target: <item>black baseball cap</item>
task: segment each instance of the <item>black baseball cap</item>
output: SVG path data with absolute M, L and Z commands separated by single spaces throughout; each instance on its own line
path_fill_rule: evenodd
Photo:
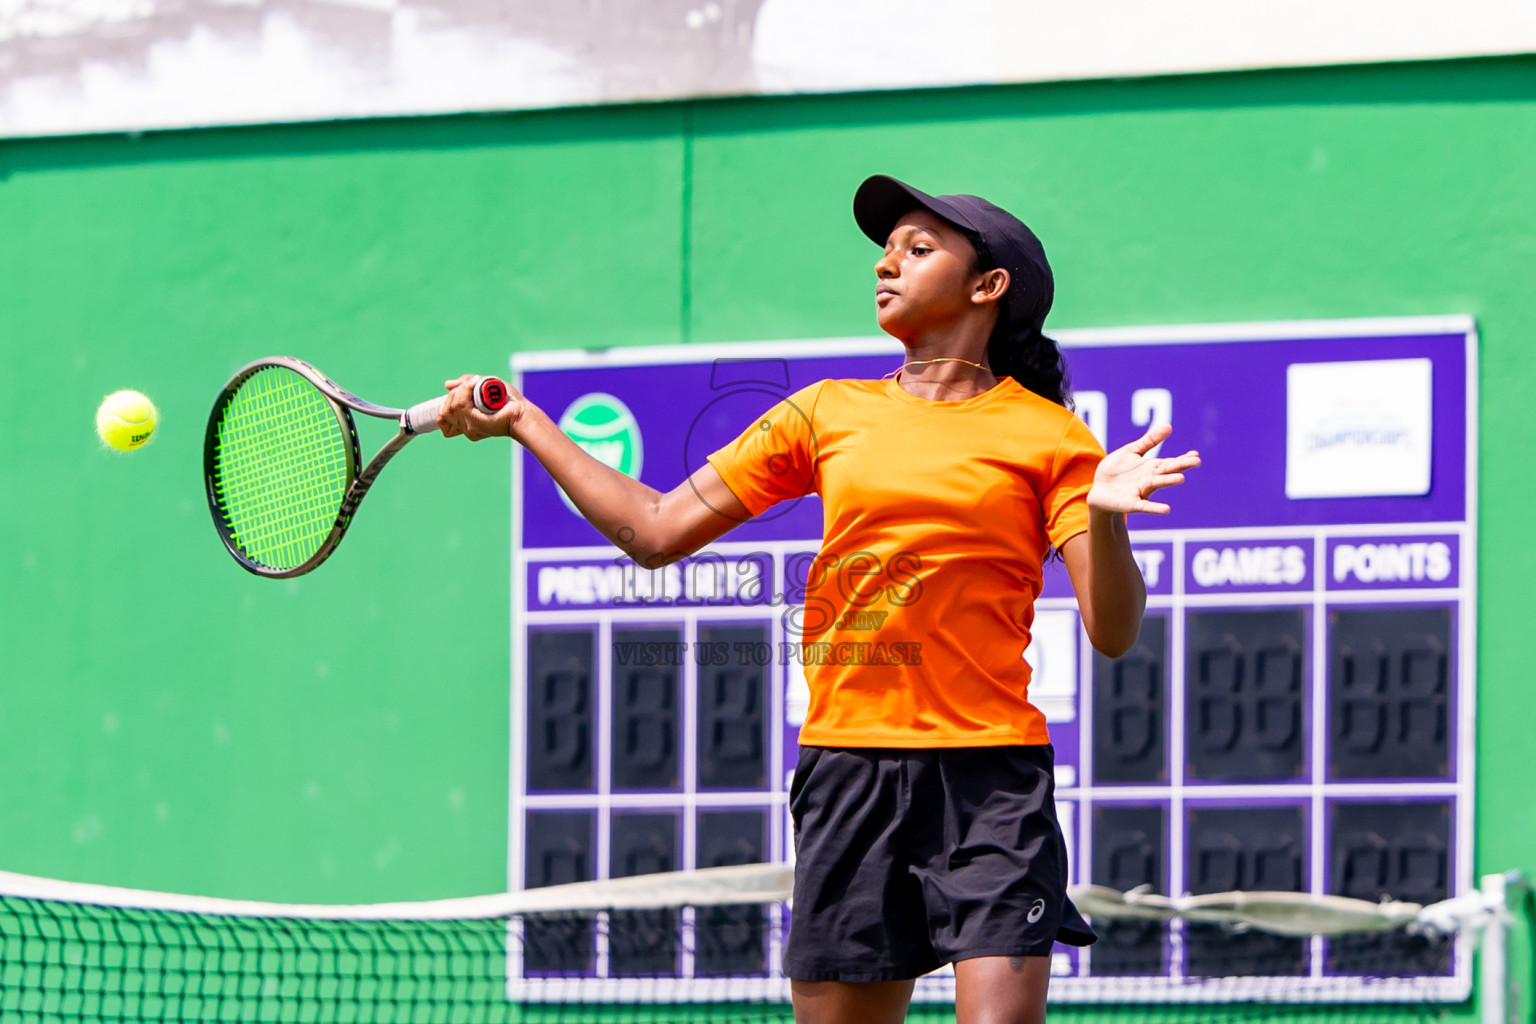
M 1039 330 L 1051 307 L 1054 293 L 1054 279 L 1042 245 L 1034 233 L 1012 214 L 977 196 L 966 194 L 932 196 L 887 175 L 873 175 L 858 187 L 853 204 L 854 216 L 861 230 L 878 245 L 885 246 L 892 229 L 903 216 L 920 207 L 979 238 L 997 265 L 1010 273 L 1010 287 L 1003 300 L 1005 316 L 1016 329 Z

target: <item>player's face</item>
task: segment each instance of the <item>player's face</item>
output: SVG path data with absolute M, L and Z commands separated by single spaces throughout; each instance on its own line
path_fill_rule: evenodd
M 904 216 L 891 231 L 884 253 L 874 266 L 877 274 L 876 302 L 878 324 L 888 333 L 903 339 L 951 324 L 978 311 L 974 296 L 981 275 L 975 271 L 975 249 L 960 231 L 926 210 L 918 210 Z

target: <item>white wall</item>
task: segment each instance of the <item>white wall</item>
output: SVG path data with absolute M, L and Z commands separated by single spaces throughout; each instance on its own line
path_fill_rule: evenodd
M 1156 0 L 0 0 L 0 137 L 421 113 L 500 110 L 696 96 L 953 85 L 1536 52 L 1536 0 Z
M 820 90 L 977 82 L 1037 81 L 1536 52 L 1536 2 L 1528 0 L 1282 0 L 1048 0 L 769 0 L 758 18 L 753 55 L 761 86 L 768 91 Z

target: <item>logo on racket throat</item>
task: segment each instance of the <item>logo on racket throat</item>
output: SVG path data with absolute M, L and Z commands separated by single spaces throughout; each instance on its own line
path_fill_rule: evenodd
M 564 411 L 558 422 L 559 428 L 579 446 L 601 462 L 637 480 L 642 470 L 643 452 L 641 434 L 635 417 L 625 404 L 616 397 L 606 393 L 589 393 L 578 398 Z M 563 501 L 573 513 L 578 511 L 562 491 L 557 488 Z

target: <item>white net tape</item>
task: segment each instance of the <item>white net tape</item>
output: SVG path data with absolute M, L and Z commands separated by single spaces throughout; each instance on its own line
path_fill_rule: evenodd
M 574 914 L 610 910 L 655 909 L 783 902 L 789 898 L 794 868 L 783 864 L 750 864 L 566 884 L 516 892 L 430 901 L 348 905 L 287 904 L 184 895 L 63 881 L 0 871 L 0 895 L 55 902 L 222 916 L 310 920 L 409 921 L 484 920 L 546 914 Z
M 741 1019 L 787 1019 L 788 983 L 779 967 L 793 867 L 776 863 L 658 874 L 456 899 L 349 906 L 281 904 L 169 894 L 53 880 L 0 872 L 0 1020 L 162 1020 L 187 1011 L 188 991 L 250 1019 L 307 1020 L 312 1003 L 360 1014 L 384 1007 L 398 1019 L 412 1019 L 423 1004 L 489 1021 L 514 1016 L 509 1005 L 742 1003 Z M 1490 875 L 1479 890 L 1428 905 L 1284 892 L 1235 892 L 1176 897 L 1082 885 L 1069 892 L 1106 940 L 1084 952 L 1055 956 L 1050 998 L 1057 1003 L 1338 1003 L 1444 1003 L 1464 1000 L 1471 991 L 1471 941 L 1481 936 L 1480 988 L 1484 1024 L 1509 1024 L 1503 935 L 1512 918 L 1505 906 L 1507 876 Z M 919 980 L 916 1002 L 953 1000 L 954 973 L 945 969 Z M 272 1005 L 245 1007 L 246 992 L 270 990 Z
M 1139 889 L 1123 892 L 1104 886 L 1075 886 L 1070 893 L 1078 908 L 1095 920 L 1164 920 L 1177 918 L 1199 923 L 1218 924 L 1237 930 L 1252 929 L 1282 936 L 1307 937 L 1315 935 L 1336 936 L 1404 930 L 1413 933 L 1448 935 L 1483 929 L 1496 914 L 1507 914 L 1500 899 L 1497 904 L 1481 891 L 1428 905 L 1390 900 L 1377 903 L 1345 897 L 1288 892 L 1226 892 L 1193 896 L 1167 897 Z

